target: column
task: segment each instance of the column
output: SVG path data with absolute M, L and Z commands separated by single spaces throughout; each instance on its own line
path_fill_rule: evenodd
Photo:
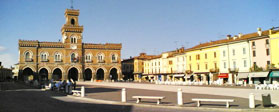
M 61 80 L 68 80 L 68 75 L 67 74 L 62 72 L 62 76 Z
M 48 80 L 51 80 L 52 78 L 52 73 L 48 73 Z

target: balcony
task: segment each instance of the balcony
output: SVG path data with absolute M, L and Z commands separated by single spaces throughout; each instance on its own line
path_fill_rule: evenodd
M 186 74 L 192 74 L 193 72 L 194 71 L 188 70 L 186 70 Z
M 25 62 L 33 62 L 33 59 L 31 58 L 27 58 L 29 59 L 25 59 Z
M 94 61 L 90 60 L 85 60 L 86 63 L 92 63 Z
M 252 49 L 256 49 L 256 46 L 252 46 Z
M 47 59 L 43 60 L 40 61 L 42 62 L 49 62 L 49 60 Z
M 55 60 L 55 62 L 64 62 L 61 60 Z
M 234 73 L 239 71 L 239 69 L 237 68 L 230 68 L 227 70 L 231 73 Z
M 216 73 L 219 72 L 219 68 L 214 68 L 210 69 L 211 74 L 212 73 Z
M 118 61 L 116 60 L 112 60 L 112 63 L 118 63 Z
M 105 63 L 105 60 L 98 60 L 98 63 Z

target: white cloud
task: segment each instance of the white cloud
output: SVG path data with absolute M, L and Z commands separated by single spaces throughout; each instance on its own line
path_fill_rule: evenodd
M 6 48 L 2 46 L 0 46 L 0 51 L 2 51 L 6 50 Z
M 9 68 L 18 62 L 18 59 L 14 56 L 11 55 L 11 54 L 5 53 L 7 54 L 0 54 L 0 60 L 2 63 L 2 64 L 5 68 Z

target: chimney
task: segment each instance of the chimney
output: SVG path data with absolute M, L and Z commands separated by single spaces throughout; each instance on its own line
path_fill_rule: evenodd
M 227 35 L 227 39 L 230 39 L 231 37 L 231 35 Z
M 145 56 L 147 54 L 145 53 L 140 53 L 140 56 Z
M 241 32 L 240 34 L 239 32 L 238 37 L 241 38 L 243 34 Z
M 234 40 L 238 38 L 236 34 L 233 38 Z
M 262 36 L 262 31 L 260 27 L 256 29 L 258 30 L 258 35 L 261 36 Z

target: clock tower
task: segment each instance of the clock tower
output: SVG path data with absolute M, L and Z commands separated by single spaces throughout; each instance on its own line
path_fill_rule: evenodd
M 61 29 L 62 35 L 62 42 L 67 46 L 65 46 L 66 48 L 75 49 L 81 49 L 82 45 L 82 38 L 83 26 L 80 26 L 78 22 L 79 10 L 71 9 L 66 9 L 65 14 L 66 22 Z

